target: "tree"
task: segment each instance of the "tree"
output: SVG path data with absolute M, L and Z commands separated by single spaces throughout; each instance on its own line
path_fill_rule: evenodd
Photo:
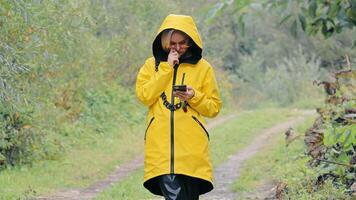
M 216 3 L 209 13 L 208 20 L 210 21 L 221 12 L 225 10 L 229 7 L 233 7 L 232 12 L 240 15 L 239 23 L 243 28 L 244 24 L 243 16 L 251 10 L 247 9 L 251 6 L 261 6 L 269 8 L 270 10 L 274 12 L 278 11 L 282 13 L 282 18 L 280 24 L 282 24 L 288 21 L 292 21 L 290 29 L 293 35 L 297 37 L 297 29 L 299 25 L 305 32 L 314 35 L 320 31 L 326 38 L 338 33 L 342 32 L 346 28 L 353 29 L 356 25 L 356 0 L 267 0 L 263 1 L 249 0 L 237 1 L 227 0 L 222 2 Z
M 333 35 L 342 32 L 345 28 L 353 29 L 356 25 L 356 0 L 299 0 L 295 1 L 289 0 L 288 1 L 282 0 L 270 0 L 265 4 L 273 8 L 279 8 L 284 10 L 284 16 L 282 20 L 281 19 L 281 24 L 287 21 L 292 20 L 291 30 L 292 34 L 296 36 L 298 24 L 304 31 L 312 35 L 316 34 L 320 31 L 327 38 Z M 293 12 L 293 10 L 297 10 L 297 12 Z M 296 6 L 299 9 L 295 9 Z

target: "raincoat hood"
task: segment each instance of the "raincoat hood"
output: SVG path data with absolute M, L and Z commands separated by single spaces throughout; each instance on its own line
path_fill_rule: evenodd
M 195 23 L 191 16 L 183 15 L 179 15 L 169 14 L 165 19 L 159 29 L 152 46 L 153 54 L 157 62 L 163 61 L 167 61 L 168 53 L 164 51 L 161 45 L 161 35 L 164 30 L 169 29 L 175 29 L 183 32 L 189 36 L 193 42 L 192 46 L 188 48 L 187 52 L 180 58 L 180 63 L 187 63 L 196 64 L 202 57 L 203 44 Z M 192 56 L 185 56 L 190 55 Z

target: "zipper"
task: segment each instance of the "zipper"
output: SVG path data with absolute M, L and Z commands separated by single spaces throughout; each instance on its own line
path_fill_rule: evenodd
M 146 135 L 148 130 L 151 125 L 151 124 L 155 118 L 153 117 L 152 117 L 145 131 L 144 140 L 146 140 Z
M 171 152 L 170 169 L 170 173 L 173 174 L 174 174 L 174 106 L 172 106 L 170 112 L 170 130 L 171 144 Z M 179 65 L 180 64 L 176 64 L 175 66 L 174 64 L 174 69 L 172 85 L 171 100 L 171 105 L 174 105 L 173 86 L 175 85 L 176 80 L 177 72 Z
M 194 116 L 192 114 L 192 118 L 202 127 L 206 134 L 208 138 L 209 141 L 210 139 L 210 137 L 208 132 L 201 122 Z

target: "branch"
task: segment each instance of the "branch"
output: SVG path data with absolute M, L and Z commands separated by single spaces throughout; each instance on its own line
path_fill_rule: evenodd
M 349 70 L 351 70 L 351 64 L 349 58 L 349 57 L 346 53 L 345 56 L 347 64 Z
M 340 163 L 332 161 L 330 161 L 322 159 L 317 158 L 318 161 L 329 163 L 338 165 L 343 166 L 350 168 L 353 166 L 349 164 Z

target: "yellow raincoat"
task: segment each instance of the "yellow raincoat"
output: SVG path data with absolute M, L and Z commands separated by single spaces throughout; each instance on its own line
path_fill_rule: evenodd
M 152 48 L 154 57 L 149 58 L 141 68 L 137 77 L 136 88 L 136 93 L 138 97 L 149 109 L 147 117 L 147 127 L 145 135 L 144 186 L 153 193 L 158 195 L 162 195 L 156 177 L 167 174 L 181 174 L 199 179 L 199 193 L 202 194 L 208 192 L 213 189 L 212 174 L 212 166 L 209 155 L 209 135 L 205 127 L 205 123 L 203 117 L 214 117 L 219 113 L 221 106 L 221 102 L 213 68 L 206 60 L 202 58 L 202 51 L 203 47 L 201 38 L 193 20 L 190 16 L 178 15 L 169 15 L 163 22 L 153 43 Z M 161 44 L 161 32 L 166 29 L 174 29 L 179 30 L 187 34 L 193 41 L 192 45 L 180 59 L 178 68 L 174 68 L 169 65 L 167 61 L 168 53 L 163 50 Z M 187 101 L 186 112 L 182 108 L 182 104 L 178 98 L 172 98 L 172 86 L 181 84 L 183 77 L 185 73 L 184 84 L 192 86 L 195 92 L 194 97 Z M 186 53 L 189 57 L 183 57 Z

